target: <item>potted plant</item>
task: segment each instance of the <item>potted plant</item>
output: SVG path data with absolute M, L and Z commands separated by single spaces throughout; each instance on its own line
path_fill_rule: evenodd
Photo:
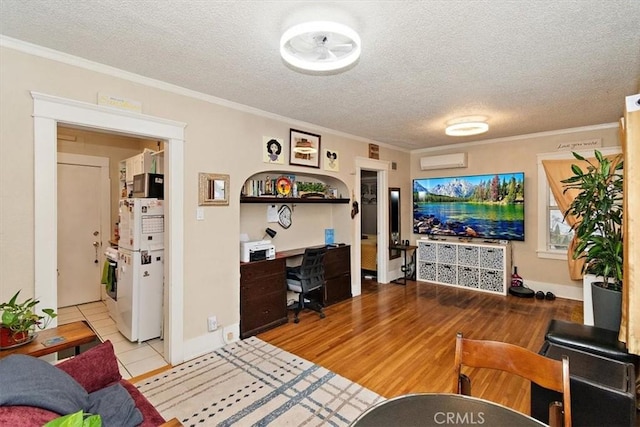
M 297 182 L 296 184 L 299 197 L 306 198 L 312 197 L 319 198 L 324 198 L 327 186 L 325 184 L 318 182 Z
M 564 192 L 574 189 L 579 191 L 564 215 L 572 215 L 577 219 L 572 227 L 578 240 L 573 255 L 573 259 L 584 258 L 583 272 L 598 276 L 601 280 L 592 283 L 592 295 L 595 325 L 613 330 L 619 330 L 621 313 L 621 300 L 623 261 L 623 232 L 622 228 L 623 214 L 622 200 L 623 196 L 623 160 L 619 157 L 611 159 L 602 155 L 599 151 L 595 150 L 595 163 L 574 152 L 573 157 L 588 164 L 585 172 L 576 163 L 571 166 L 573 176 L 562 181 L 565 185 Z
M 0 348 L 12 347 L 30 342 L 36 328 L 43 329 L 48 325 L 51 320 L 57 316 L 52 309 L 48 308 L 42 310 L 44 315 L 37 314 L 34 307 L 40 302 L 33 298 L 29 298 L 22 302 L 17 302 L 20 290 L 7 302 L 0 303 L 0 311 L 2 315 L 0 318 Z

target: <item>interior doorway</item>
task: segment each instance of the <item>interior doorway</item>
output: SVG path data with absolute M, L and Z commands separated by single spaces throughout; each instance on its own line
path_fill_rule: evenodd
M 376 193 L 377 231 L 376 248 L 389 248 L 389 227 L 388 223 L 389 211 L 389 205 L 387 193 L 388 181 L 388 172 L 390 168 L 390 162 L 372 159 L 357 156 L 353 197 L 354 201 L 358 206 L 362 206 L 362 196 L 359 191 L 362 185 L 361 178 L 363 171 L 370 171 L 376 174 Z M 361 219 L 356 217 L 353 255 L 354 259 L 352 266 L 352 296 L 360 295 L 362 290 L 362 278 L 361 274 L 362 256 L 362 230 Z M 387 250 L 376 250 L 376 266 L 377 282 L 382 283 L 389 283 L 388 274 L 389 263 Z
M 368 279 L 375 279 L 377 276 L 377 254 L 379 250 L 378 245 L 378 220 L 377 209 L 379 194 L 377 182 L 377 172 L 369 170 L 361 170 L 361 181 L 360 185 L 361 205 L 361 269 L 363 278 Z
M 165 306 L 164 354 L 168 362 L 175 365 L 184 361 L 183 329 L 184 211 L 182 195 L 184 187 L 184 123 L 52 96 L 31 91 L 34 102 L 33 115 L 34 129 L 34 259 L 35 295 L 38 295 L 43 306 L 57 307 L 57 127 L 59 123 L 104 131 L 156 139 L 165 141 L 168 184 L 165 189 L 166 221 L 166 249 L 169 260 L 165 265 L 165 281 L 166 285 Z

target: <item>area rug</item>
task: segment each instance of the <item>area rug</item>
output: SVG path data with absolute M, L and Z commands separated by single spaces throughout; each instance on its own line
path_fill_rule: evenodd
M 214 352 L 185 363 L 148 379 L 138 384 L 138 388 L 166 419 L 177 418 L 186 426 L 267 426 L 347 426 L 360 414 L 383 398 L 369 390 L 326 369 L 254 337 L 225 346 Z

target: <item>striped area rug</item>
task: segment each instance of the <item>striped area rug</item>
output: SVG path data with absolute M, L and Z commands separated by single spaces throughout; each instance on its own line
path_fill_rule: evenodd
M 139 389 L 167 420 L 175 417 L 186 426 L 346 426 L 369 407 L 383 398 L 369 390 L 330 371 L 254 337 L 225 346 L 216 351 L 180 365 L 138 384 Z

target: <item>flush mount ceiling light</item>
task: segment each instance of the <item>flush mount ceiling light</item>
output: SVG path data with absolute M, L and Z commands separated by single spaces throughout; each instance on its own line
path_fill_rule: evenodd
M 352 64 L 359 58 L 361 51 L 361 41 L 359 35 L 352 29 L 344 25 L 333 22 L 317 21 L 297 25 L 287 30 L 282 36 L 280 42 L 280 52 L 283 59 L 295 68 L 311 71 L 330 71 L 342 69 Z
M 486 122 L 478 121 L 467 121 L 465 122 L 459 122 L 451 124 L 446 127 L 445 131 L 446 135 L 453 136 L 468 136 L 480 134 L 488 131 L 489 126 Z

